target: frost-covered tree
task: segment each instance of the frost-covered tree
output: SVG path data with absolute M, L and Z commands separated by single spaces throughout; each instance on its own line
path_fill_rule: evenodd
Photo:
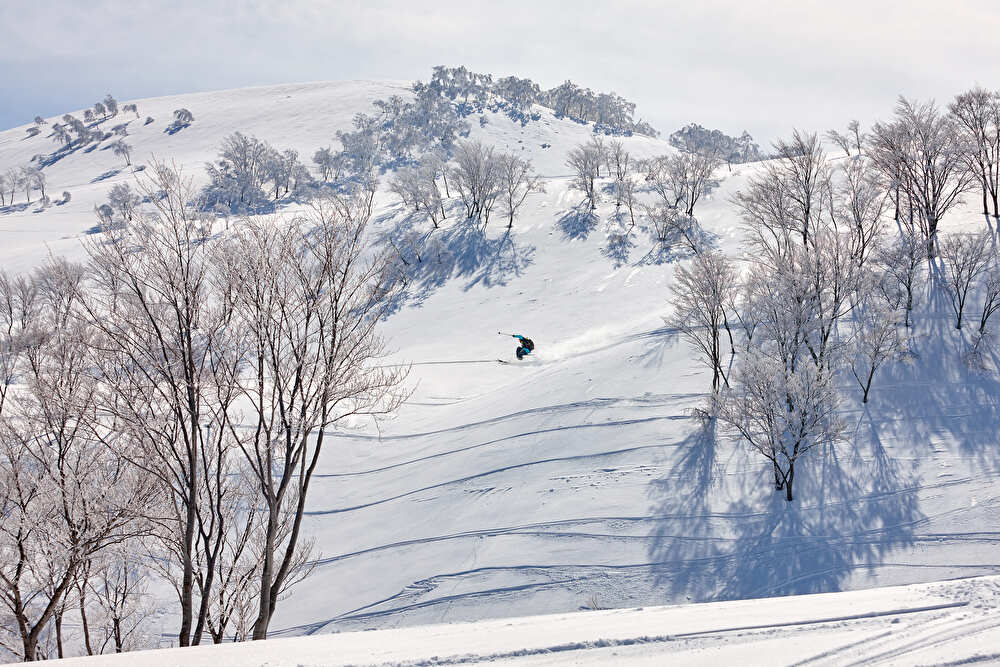
M 863 393 L 863 403 L 867 403 L 874 378 L 878 370 L 886 363 L 898 357 L 901 347 L 897 328 L 896 313 L 883 302 L 870 298 L 864 301 L 857 311 L 857 315 L 853 323 L 850 351 L 852 358 L 851 370 Z
M 753 142 L 752 136 L 746 131 L 739 137 L 728 136 L 719 130 L 710 130 L 697 124 L 692 123 L 671 134 L 669 140 L 672 145 L 684 153 L 701 154 L 715 156 L 720 163 L 725 162 L 731 171 L 732 165 L 753 161 L 760 159 L 760 153 L 759 146 Z
M 963 314 L 969 293 L 980 276 L 988 269 L 990 260 L 992 259 L 991 236 L 987 231 L 977 234 L 950 234 L 940 242 L 940 252 L 944 265 L 944 283 L 956 318 L 956 329 L 961 329 L 963 324 Z
M 582 192 L 591 211 L 596 209 L 599 198 L 596 183 L 599 173 L 599 169 L 602 158 L 600 152 L 590 143 L 580 145 L 569 152 L 566 163 L 573 171 L 573 178 L 571 187 Z
M 512 228 L 515 216 L 522 207 L 528 195 L 534 192 L 543 192 L 544 187 L 540 179 L 535 175 L 533 166 L 530 161 L 519 158 L 512 154 L 504 153 L 499 156 L 499 175 L 500 199 L 502 211 L 508 218 L 508 231 Z
M 848 157 L 851 155 L 851 140 L 849 136 L 842 134 L 835 129 L 830 129 L 825 135 L 827 139 L 835 144 L 843 150 Z
M 722 253 L 709 252 L 695 255 L 689 268 L 679 266 L 674 275 L 671 303 L 674 309 L 667 321 L 668 325 L 677 329 L 680 333 L 699 354 L 702 361 L 711 368 L 713 373 L 712 390 L 717 394 L 722 384 L 729 386 L 729 380 L 723 364 L 723 329 L 729 331 L 726 309 L 730 291 L 736 283 L 736 272 Z M 731 351 L 735 353 L 731 333 L 729 333 Z
M 680 152 L 673 155 L 667 155 L 652 159 L 647 164 L 646 182 L 652 190 L 658 194 L 663 204 L 679 208 L 688 216 L 693 216 L 695 206 L 699 200 L 717 186 L 718 182 L 712 178 L 713 173 L 720 163 L 716 155 L 708 153 L 692 153 Z
M 233 241 L 220 265 L 226 267 L 235 317 L 250 360 L 241 389 L 258 425 L 240 445 L 255 482 L 257 501 L 266 508 L 259 575 L 259 598 L 252 638 L 265 639 L 281 591 L 290 576 L 301 539 L 300 532 L 309 485 L 331 428 L 353 415 L 378 415 L 400 405 L 403 371 L 370 363 L 382 355 L 383 343 L 375 330 L 386 305 L 386 259 L 369 255 L 364 233 L 368 217 L 363 205 L 348 212 L 339 202 L 317 203 L 310 223 L 262 224 L 252 220 L 233 234 Z M 282 518 L 291 516 L 290 528 L 282 529 Z
M 130 112 L 134 114 L 137 120 L 139 119 L 139 115 L 137 109 L 137 105 L 133 103 L 127 104 L 122 107 L 122 113 L 128 113 Z
M 663 247 L 683 246 L 693 254 L 699 254 L 704 249 L 703 232 L 700 225 L 695 217 L 687 215 L 677 208 L 663 204 L 645 207 L 644 212 L 651 225 L 655 240 Z
M 334 153 L 330 147 L 324 147 L 317 150 L 314 154 L 312 160 L 319 170 L 321 181 L 336 181 L 341 178 L 343 171 L 343 155 Z
M 45 124 L 48 122 L 45 119 L 39 116 L 36 116 L 33 121 L 37 127 Z
M 467 219 L 488 224 L 490 212 L 501 193 L 501 162 L 493 147 L 485 145 L 478 141 L 460 141 L 456 146 L 454 159 L 455 164 L 450 173 L 452 186 L 459 196 L 464 206 Z
M 26 199 L 30 204 L 31 198 L 31 192 L 38 189 L 40 196 L 45 197 L 45 192 L 46 178 L 43 172 L 35 166 L 25 166 L 20 169 L 19 181 L 25 192 Z
M 751 349 L 737 368 L 734 389 L 718 402 L 718 416 L 753 450 L 771 463 L 776 490 L 784 490 L 786 500 L 792 502 L 796 468 L 803 456 L 813 449 L 837 442 L 842 437 L 844 426 L 837 413 L 839 403 L 832 374 L 807 361 L 790 368 L 762 351 Z
M 176 171 L 156 163 L 136 177 L 139 194 L 150 201 L 150 208 L 135 224 L 108 227 L 103 239 L 87 243 L 93 286 L 84 302 L 87 322 L 103 341 L 95 364 L 105 380 L 99 410 L 115 426 L 101 435 L 107 450 L 119 452 L 156 483 L 163 502 L 149 508 L 157 517 L 154 539 L 148 543 L 159 552 L 155 561 L 177 590 L 180 621 L 177 638 L 182 646 L 199 643 L 204 632 L 211 592 L 211 560 L 219 541 L 218 501 L 226 484 L 234 483 L 227 468 L 233 443 L 226 416 L 233 398 L 232 377 L 239 363 L 232 346 L 231 312 L 216 299 L 211 275 L 215 267 L 209 252 L 210 227 L 191 202 L 196 199 L 190 181 Z M 196 578 L 200 578 L 204 596 L 196 596 Z
M 8 333 L 20 327 L 23 334 L 15 344 L 19 348 L 23 389 L 3 403 L 4 418 L 0 432 L 0 500 L 4 518 L 0 531 L 0 552 L 5 555 L 0 566 L 0 603 L 16 620 L 21 642 L 18 653 L 25 661 L 34 660 L 42 634 L 54 619 L 61 652 L 58 618 L 84 564 L 109 546 L 139 528 L 138 515 L 154 495 L 153 486 L 93 438 L 97 419 L 95 378 L 92 372 L 93 333 L 80 324 L 79 303 L 84 274 L 83 267 L 55 259 L 42 267 L 25 290 L 26 281 L 14 286 L 13 309 L 5 309 L 4 316 L 16 315 L 21 323 L 5 329 Z
M 131 154 L 132 146 L 124 141 L 122 138 L 112 144 L 112 150 L 115 155 L 124 159 L 127 166 L 131 166 Z
M 14 199 L 16 192 L 21 186 L 22 175 L 20 170 L 14 168 L 10 168 L 5 172 L 3 181 L 0 185 L 3 185 L 6 189 L 8 195 L 7 198 L 8 203 L 12 205 L 14 203 Z
M 115 99 L 111 94 L 107 94 L 103 100 L 103 104 L 106 110 L 109 117 L 113 117 L 118 115 L 118 105 Z
M 95 120 L 94 111 L 91 109 L 85 109 L 84 112 L 84 122 L 88 124 L 93 123 Z
M 838 227 L 850 230 L 854 254 L 860 266 L 864 266 L 878 247 L 884 224 L 883 215 L 886 206 L 887 192 L 881 176 L 870 164 L 859 157 L 846 162 L 838 169 L 839 185 L 833 189 L 833 201 L 831 207 L 831 214 Z
M 93 116 L 100 115 L 102 119 L 107 119 L 108 113 L 106 106 L 102 102 L 98 102 L 94 105 L 92 114 Z
M 142 202 L 142 198 L 128 183 L 121 183 L 113 186 L 108 193 L 108 204 L 112 209 L 114 214 L 118 219 L 127 223 L 135 222 L 139 214 L 139 207 Z
M 879 250 L 877 260 L 891 289 L 900 291 L 904 298 L 904 323 L 907 328 L 911 327 L 910 317 L 915 303 L 915 297 L 925 277 L 923 269 L 926 256 L 926 248 L 919 237 L 915 234 L 904 231 L 893 243 Z
M 988 200 L 992 200 L 994 217 L 1000 216 L 998 205 L 998 194 L 1000 194 L 1000 92 L 987 90 L 977 87 L 958 95 L 949 106 L 950 113 L 957 120 L 963 145 L 965 157 L 969 171 L 973 173 L 982 190 L 983 215 L 989 214 Z
M 829 167 L 817 136 L 794 130 L 791 140 L 779 140 L 774 144 L 776 159 L 769 161 L 761 174 L 749 178 L 747 189 L 736 194 L 734 201 L 749 230 L 752 243 L 787 245 L 791 239 L 786 232 L 800 236 L 803 244 L 810 244 L 813 231 L 822 225 L 830 195 Z
M 966 155 L 961 141 L 958 122 L 950 115 L 942 114 L 933 102 L 916 102 L 900 97 L 896 107 L 894 120 L 887 123 L 875 123 L 870 138 L 870 150 L 877 164 L 906 198 L 910 212 L 924 234 L 929 258 L 934 256 L 939 222 L 953 206 L 961 202 L 961 197 L 976 180 L 967 168 Z
M 989 270 L 983 282 L 983 304 L 980 321 L 979 332 L 982 335 L 987 333 L 987 326 L 990 319 L 995 312 L 1000 309 L 1000 270 L 994 268 Z
M 52 126 L 52 135 L 55 141 L 63 146 L 69 146 L 73 141 L 71 136 L 64 125 L 55 122 Z
M 187 108 L 181 108 L 173 111 L 173 121 L 166 127 L 164 131 L 169 134 L 173 134 L 191 125 L 194 121 L 194 116 Z
M 233 210 L 244 209 L 253 211 L 269 199 L 263 189 L 266 183 L 268 160 L 273 150 L 266 142 L 239 132 L 235 132 L 224 139 L 221 145 L 217 162 L 206 165 L 210 181 L 204 192 L 204 197 L 214 203 L 222 203 Z
M 89 647 L 89 654 L 121 653 L 156 646 L 149 638 L 151 621 L 156 611 L 156 605 L 147 590 L 152 573 L 146 565 L 144 553 L 136 540 L 129 540 L 110 548 L 90 566 L 85 586 L 84 599 L 92 603 L 89 609 L 85 606 L 81 616 L 87 621 L 82 630 L 86 633 L 85 645 Z
M 40 134 L 39 128 L 33 126 L 26 129 L 27 138 L 32 138 Z
M 123 123 L 115 125 L 111 129 L 113 134 L 123 137 L 128 136 L 128 123 Z

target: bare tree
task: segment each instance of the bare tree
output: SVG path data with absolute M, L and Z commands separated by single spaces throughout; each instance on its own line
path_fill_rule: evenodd
M 0 602 L 16 620 L 22 644 L 18 653 L 26 661 L 35 659 L 40 637 L 50 621 L 56 620 L 57 649 L 61 654 L 61 617 L 82 566 L 99 552 L 132 534 L 137 515 L 153 496 L 152 485 L 91 437 L 97 420 L 96 381 L 91 371 L 94 340 L 79 318 L 78 308 L 84 269 L 64 261 L 51 261 L 34 276 L 31 309 L 20 314 L 30 316 L 19 342 L 25 388 L 3 410 L 12 410 L 17 418 L 3 420 L 0 430 L 0 498 L 4 519 L 0 532 L 0 552 L 6 555 L 0 567 Z
M 949 110 L 958 123 L 964 150 L 963 154 L 970 172 L 974 174 L 981 187 L 982 195 L 983 215 L 989 215 L 988 199 L 992 200 L 994 217 L 1000 216 L 998 205 L 998 193 L 1000 193 L 1000 92 L 990 91 L 977 87 L 959 95 L 949 106 Z
M 86 631 L 88 635 L 85 642 L 90 648 L 90 654 L 119 653 L 149 647 L 146 637 L 149 622 L 155 611 L 155 607 L 148 593 L 148 580 L 151 573 L 145 565 L 141 551 L 133 542 L 126 541 L 111 548 L 93 563 L 86 582 L 87 598 L 95 602 L 96 612 L 90 611 L 81 612 L 82 618 L 87 618 Z
M 934 257 L 939 222 L 952 207 L 961 201 L 961 195 L 967 191 L 974 179 L 968 171 L 956 121 L 950 116 L 941 114 L 933 102 L 918 103 L 901 97 L 896 106 L 894 122 L 888 123 L 875 123 L 871 137 L 872 151 L 876 156 L 876 162 L 901 189 L 925 237 L 928 257 Z
M 598 178 L 601 155 L 591 144 L 583 144 L 569 151 L 566 164 L 575 172 L 571 187 L 584 193 L 585 199 L 591 211 L 595 210 L 599 199 L 596 187 L 596 179 Z
M 723 352 L 722 329 L 729 330 L 726 309 L 730 291 L 736 282 L 736 273 L 722 253 L 700 253 L 693 258 L 691 268 L 679 267 L 674 274 L 672 305 L 675 309 L 667 321 L 668 326 L 676 328 L 681 334 L 699 353 L 703 362 L 711 368 L 713 373 L 712 388 L 716 394 L 720 388 L 720 381 L 728 387 L 730 382 L 723 366 Z M 732 336 L 730 331 L 730 344 L 733 352 Z
M 535 174 L 530 161 L 521 159 L 512 154 L 503 153 L 499 157 L 499 174 L 500 198 L 502 210 L 508 218 L 508 231 L 512 228 L 515 216 L 522 207 L 528 195 L 534 192 L 541 192 L 545 190 L 541 181 Z
M 673 155 L 663 156 L 650 160 L 647 164 L 646 181 L 659 196 L 664 204 L 682 209 L 687 216 L 693 216 L 695 206 L 701 197 L 711 191 L 718 183 L 711 177 L 715 169 L 721 164 L 721 160 L 713 153 L 698 153 L 680 152 Z
M 123 140 L 119 138 L 112 146 L 113 153 L 117 156 L 125 159 L 126 166 L 131 166 L 131 146 Z
M 905 317 L 904 323 L 907 328 L 911 327 L 910 319 L 917 291 L 924 278 L 923 267 L 926 255 L 926 250 L 921 241 L 915 234 L 904 232 L 893 244 L 881 249 L 878 253 L 877 260 L 889 282 L 901 291 L 905 296 L 905 303 L 904 307 Z
M 869 166 L 862 158 L 856 158 L 843 166 L 841 187 L 832 190 L 835 196 L 830 208 L 835 225 L 843 225 L 851 232 L 852 252 L 860 266 L 864 266 L 878 246 L 883 227 L 883 215 L 887 198 L 886 189 L 877 171 Z
M 684 214 L 676 208 L 661 204 L 656 206 L 645 208 L 645 215 L 651 223 L 654 236 L 657 242 L 665 247 L 680 245 L 688 249 L 694 254 L 700 253 L 704 248 L 703 232 L 696 218 Z
M 962 329 L 964 309 L 969 292 L 976 281 L 987 269 L 991 257 L 990 236 L 986 231 L 978 234 L 949 234 L 940 244 L 941 257 L 944 262 L 944 272 L 945 284 L 956 319 L 956 329 Z
M 895 313 L 884 304 L 869 298 L 861 307 L 853 326 L 852 343 L 852 373 L 863 391 L 863 403 L 867 403 L 870 391 L 876 372 L 887 362 L 896 358 L 900 350 L 900 343 L 896 325 Z
M 501 193 L 500 182 L 500 161 L 494 153 L 494 149 L 476 141 L 462 141 L 457 144 L 455 152 L 455 166 L 451 171 L 451 182 L 463 202 L 467 219 L 488 224 L 490 212 Z
M 848 123 L 847 129 L 849 134 L 853 140 L 856 151 L 858 155 L 862 154 L 867 136 L 862 130 L 858 120 L 853 120 Z
M 800 236 L 803 244 L 810 244 L 813 231 L 824 224 L 826 208 L 830 200 L 830 170 L 816 134 L 804 134 L 796 130 L 790 140 L 780 140 L 774 144 L 777 158 L 767 163 L 763 174 L 750 177 L 746 189 L 736 194 L 733 200 L 748 228 L 751 244 L 761 244 L 788 249 L 792 234 Z
M 792 502 L 796 466 L 804 455 L 816 447 L 834 443 L 842 437 L 844 426 L 837 413 L 838 401 L 831 373 L 827 373 L 813 363 L 803 363 L 792 368 L 757 350 L 750 350 L 738 368 L 734 389 L 717 402 L 719 418 L 756 452 L 772 464 L 776 490 L 785 490 L 785 500 Z
M 403 396 L 399 388 L 406 370 L 380 367 L 369 362 L 383 354 L 383 344 L 375 329 L 385 306 L 386 280 L 384 257 L 371 257 L 364 242 L 368 218 L 363 209 L 345 212 L 338 203 L 317 203 L 309 218 L 277 226 L 249 221 L 235 233 L 225 260 L 240 328 L 247 342 L 248 371 L 240 389 L 254 409 L 255 429 L 238 442 L 252 471 L 261 502 L 267 508 L 260 570 L 258 610 L 252 638 L 265 639 L 279 596 L 291 574 L 300 542 L 300 530 L 310 483 L 330 428 L 351 415 L 377 415 L 397 408 Z M 286 537 L 282 532 L 281 518 L 286 513 L 292 518 Z
M 831 129 L 825 134 L 826 138 L 834 143 L 844 151 L 848 157 L 851 155 L 851 139 L 849 136 L 842 134 L 835 129 Z
M 88 320 L 103 340 L 98 361 L 105 379 L 101 407 L 115 426 L 103 436 L 107 445 L 158 482 L 166 497 L 157 533 L 180 570 L 177 587 L 181 616 L 178 640 L 182 646 L 200 643 L 209 601 L 206 594 L 195 609 L 196 549 L 211 553 L 218 549 L 219 520 L 212 499 L 223 493 L 217 480 L 225 480 L 229 433 L 223 426 L 229 398 L 217 384 L 217 374 L 226 375 L 237 362 L 229 347 L 235 332 L 228 327 L 231 312 L 223 298 L 213 298 L 207 240 L 212 230 L 190 203 L 195 200 L 192 184 L 178 171 L 156 163 L 136 177 L 138 192 L 151 202 L 153 209 L 131 225 L 107 228 L 105 236 L 86 243 L 94 287 L 85 303 Z M 202 587 L 209 591 L 212 581 L 210 571 Z
M 986 334 L 988 321 L 991 317 L 1000 307 L 1000 272 L 995 268 L 990 270 L 984 282 L 983 310 L 982 310 L 979 331 L 980 334 Z

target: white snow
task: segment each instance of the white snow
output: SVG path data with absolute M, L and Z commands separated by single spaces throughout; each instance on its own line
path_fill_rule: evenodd
M 451 258 L 430 267 L 383 329 L 395 352 L 385 363 L 412 362 L 412 397 L 392 422 L 360 425 L 333 438 L 310 491 L 308 529 L 322 555 L 315 573 L 277 608 L 274 637 L 571 612 L 593 605 L 620 608 L 865 589 L 998 573 L 1000 380 L 995 371 L 972 372 L 958 362 L 962 347 L 946 303 L 923 298 L 917 310 L 916 361 L 891 365 L 877 377 L 866 408 L 851 377 L 842 378 L 853 442 L 811 456 L 796 473 L 797 501 L 788 505 L 769 488 L 765 465 L 726 437 L 703 433 L 690 412 L 702 402 L 711 380 L 686 346 L 662 326 L 674 263 L 642 261 L 652 243 L 642 234 L 625 263 L 609 257 L 604 225 L 613 207 L 603 205 L 593 226 L 571 209 L 581 196 L 569 190 L 565 154 L 589 136 L 590 128 L 547 115 L 523 128 L 493 114 L 484 129 L 472 117 L 473 135 L 529 156 L 545 177 L 546 193 L 532 196 L 509 241 L 501 244 L 502 222 L 491 223 L 489 244 L 468 244 L 449 227 Z M 182 664 L 317 664 L 428 659 L 433 655 L 495 652 L 715 629 L 927 606 L 963 587 L 971 600 L 993 579 L 879 592 L 585 614 L 426 628 L 269 642 L 266 649 L 233 646 L 186 654 Z M 346 82 L 280 86 L 134 101 L 156 123 L 129 125 L 137 164 L 151 156 L 176 160 L 198 179 L 223 135 L 238 129 L 309 157 L 376 97 L 406 93 L 403 83 Z M 825 623 L 805 633 L 788 629 L 724 633 L 704 647 L 695 639 L 587 649 L 584 665 L 622 656 L 657 662 L 656 651 L 690 651 L 693 659 L 811 655 L 862 642 L 831 657 L 841 663 L 874 642 L 889 651 L 899 644 L 972 630 L 985 615 L 965 607 L 887 617 L 875 623 Z M 129 181 L 125 171 L 94 181 L 122 166 L 110 149 L 70 155 L 45 170 L 53 199 L 68 189 L 74 198 L 65 206 L 0 209 L 0 264 L 9 272 L 29 270 L 49 252 L 81 258 L 80 238 L 96 224 L 92 210 L 114 183 Z M 728 200 L 757 166 L 721 170 L 722 186 L 695 211 L 726 253 L 739 253 L 739 223 Z M 55 149 L 47 131 L 30 140 L 17 128 L 0 133 L 0 170 L 25 163 L 33 154 Z M 388 233 L 407 222 L 406 213 L 386 194 L 376 214 L 375 230 Z M 523 363 L 497 364 L 495 358 L 513 359 L 514 340 L 496 335 L 498 329 L 530 335 L 538 350 Z M 971 205 L 942 222 L 943 231 L 984 225 Z M 624 142 L 639 157 L 669 151 L 666 141 L 635 137 Z M 190 108 L 196 122 L 173 136 L 163 132 L 172 110 Z M 182 659 L 130 658 L 128 664 L 180 664 Z M 539 654 L 522 659 L 525 664 L 549 664 L 563 656 Z M 177 620 L 166 613 L 160 621 L 167 642 Z M 948 648 L 926 661 L 957 659 Z
M 839 593 L 663 607 L 621 609 L 404 628 L 155 651 L 57 661 L 66 667 L 96 665 L 146 667 L 181 665 L 188 667 L 299 667 L 343 665 L 440 665 L 488 663 L 492 665 L 661 665 L 778 664 L 847 665 L 952 664 L 1000 660 L 1000 578 L 988 577 L 947 582 Z

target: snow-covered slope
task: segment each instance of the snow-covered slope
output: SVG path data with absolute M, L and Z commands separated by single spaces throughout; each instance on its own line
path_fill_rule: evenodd
M 112 657 L 69 659 L 56 664 L 83 667 L 91 665 L 161 667 L 183 664 L 187 667 L 293 667 L 379 664 L 416 665 L 490 664 L 495 665 L 653 665 L 674 664 L 715 666 L 723 664 L 758 665 L 790 664 L 835 665 L 995 664 L 1000 658 L 1000 579 L 990 577 L 853 592 L 679 606 L 597 611 L 351 633 L 247 643 L 153 651 Z
M 614 207 L 603 205 L 597 222 L 579 214 L 564 164 L 566 152 L 590 136 L 589 127 L 545 115 L 524 129 L 495 114 L 472 134 L 530 157 L 546 179 L 546 193 L 533 195 L 506 242 L 497 221 L 484 239 L 463 232 L 453 216 L 440 233 L 447 250 L 439 262 L 428 262 L 385 328 L 397 362 L 412 362 L 412 397 L 391 423 L 340 433 L 331 443 L 310 491 L 308 528 L 322 556 L 312 577 L 279 606 L 273 627 L 287 635 L 574 611 L 586 607 L 630 607 L 833 591 L 997 573 L 1000 449 L 996 445 L 1000 380 L 995 372 L 972 372 L 957 361 L 963 347 L 944 302 L 921 300 L 915 362 L 890 365 L 877 379 L 867 408 L 849 377 L 843 378 L 852 443 L 813 455 L 796 473 L 797 501 L 788 505 L 769 488 L 764 464 L 725 437 L 703 430 L 690 412 L 704 400 L 711 378 L 663 322 L 674 263 L 649 255 L 651 239 L 638 232 L 628 253 L 609 245 L 605 225 Z M 137 101 L 140 116 L 153 115 L 155 124 L 129 126 L 137 161 L 174 158 L 198 176 L 223 136 L 237 129 L 309 156 L 376 98 L 405 92 L 402 84 L 354 82 L 281 86 Z M 0 260 L 8 271 L 30 269 L 48 251 L 80 257 L 79 236 L 95 225 L 92 209 L 112 184 L 130 178 L 110 151 L 76 152 L 46 169 L 51 192 L 72 191 L 72 202 L 37 213 L 35 206 L 0 210 Z M 719 171 L 723 185 L 695 211 L 726 253 L 737 254 L 740 232 L 729 200 L 757 165 Z M 51 138 L 23 139 L 23 127 L 0 133 L 0 170 L 52 149 Z M 395 235 L 415 222 L 386 194 L 376 213 L 376 232 Z M 537 353 L 522 363 L 496 364 L 513 356 L 514 343 L 496 331 L 520 332 L 534 338 Z M 625 146 L 640 157 L 669 151 L 665 141 L 633 136 Z M 171 111 L 189 108 L 197 120 L 173 136 L 163 132 Z M 948 218 L 944 230 L 983 225 L 971 209 Z M 161 625 L 167 637 L 177 623 L 167 615 Z

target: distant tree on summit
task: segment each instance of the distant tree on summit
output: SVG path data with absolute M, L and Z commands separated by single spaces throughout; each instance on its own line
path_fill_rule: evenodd
M 127 104 L 122 107 L 122 112 L 125 113 L 130 113 L 128 112 L 134 113 L 137 120 L 139 119 L 139 115 L 137 109 L 137 105 L 133 103 L 134 104 Z
M 39 116 L 34 117 L 34 123 L 39 126 L 46 124 L 46 120 Z
M 118 108 L 117 101 L 113 98 L 111 94 L 107 94 L 103 101 L 105 107 L 110 117 L 115 117 L 118 113 Z
M 72 143 L 72 138 L 65 126 L 59 123 L 54 123 L 52 126 L 52 135 L 54 140 L 61 145 L 66 146 Z
M 94 122 L 95 118 L 93 110 L 87 108 L 84 112 L 84 122 L 89 124 Z
M 25 138 L 31 138 L 40 134 L 39 128 L 33 126 L 26 129 L 27 137 Z
M 102 102 L 96 102 L 93 108 L 95 115 L 100 115 L 103 119 L 107 119 L 107 110 L 105 106 Z

